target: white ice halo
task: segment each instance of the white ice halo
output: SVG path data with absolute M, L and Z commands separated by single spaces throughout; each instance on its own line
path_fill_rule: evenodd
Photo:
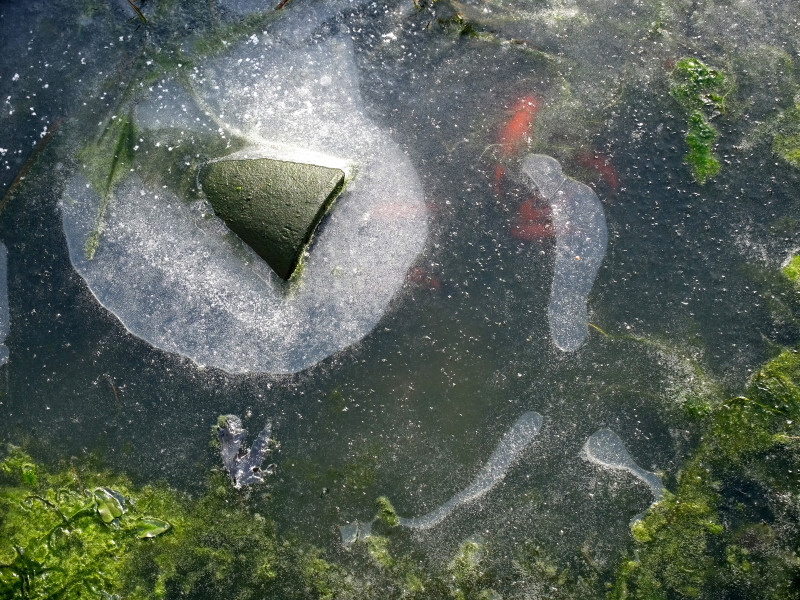
M 187 203 L 168 190 L 152 186 L 133 173 L 119 184 L 105 214 L 99 248 L 92 260 L 85 259 L 84 244 L 94 227 L 102 197 L 80 173 L 69 180 L 61 203 L 63 225 L 72 263 L 102 305 L 114 313 L 131 333 L 162 349 L 232 373 L 252 372 L 293 373 L 304 369 L 362 339 L 382 317 L 427 238 L 427 216 L 421 184 L 410 161 L 387 135 L 365 116 L 349 42 L 331 39 L 301 47 L 241 45 L 192 74 L 190 90 L 175 84 L 160 85 L 138 105 L 135 115 L 136 126 L 144 130 L 168 130 L 179 136 L 199 131 L 243 138 L 251 144 L 234 157 L 272 157 L 341 167 L 350 179 L 315 236 L 297 285 L 287 288 L 274 273 L 214 217 L 205 201 Z

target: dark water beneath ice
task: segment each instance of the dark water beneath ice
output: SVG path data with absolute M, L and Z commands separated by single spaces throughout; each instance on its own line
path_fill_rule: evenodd
M 373 517 L 375 496 L 387 495 L 403 517 L 429 513 L 469 484 L 512 423 L 527 410 L 542 414 L 542 430 L 497 488 L 412 541 L 422 548 L 453 548 L 470 535 L 486 535 L 507 542 L 536 538 L 567 554 L 589 540 L 609 562 L 629 538 L 628 522 L 650 503 L 650 489 L 628 474 L 602 470 L 580 457 L 585 440 L 602 427 L 614 430 L 643 470 L 664 472 L 666 487 L 696 440 L 680 404 L 714 385 L 735 392 L 766 357 L 771 342 L 796 343 L 795 335 L 769 315 L 758 273 L 777 268 L 797 243 L 800 196 L 797 172 L 778 162 L 763 145 L 742 150 L 742 129 L 720 124 L 721 174 L 703 187 L 696 184 L 683 160 L 684 117 L 666 94 L 663 62 L 687 52 L 679 43 L 662 52 L 648 45 L 638 63 L 622 55 L 637 43 L 618 37 L 564 41 L 553 28 L 532 29 L 527 43 L 573 66 L 572 98 L 546 58 L 524 52 L 521 19 L 486 23 L 494 38 L 455 37 L 428 12 L 366 4 L 341 19 L 307 26 L 322 37 L 344 32 L 351 37 L 365 114 L 405 151 L 421 180 L 430 214 L 428 238 L 414 269 L 375 328 L 360 341 L 296 375 L 230 374 L 157 349 L 128 333 L 116 317 L 100 306 L 70 261 L 57 204 L 75 164 L 74 149 L 107 118 L 142 47 L 179 42 L 215 18 L 235 22 L 239 17 L 220 8 L 218 16 L 179 7 L 146 30 L 129 23 L 123 2 L 89 9 L 26 2 L 1 6 L 0 127 L 0 192 L 6 194 L 47 128 L 59 127 L 0 214 L 0 239 L 8 249 L 9 363 L 2 368 L 1 440 L 18 444 L 30 439 L 48 461 L 96 450 L 141 482 L 160 477 L 181 488 L 194 489 L 220 460 L 208 446 L 218 414 L 239 414 L 253 438 L 269 418 L 280 447 L 272 459 L 278 470 L 255 496 L 268 503 L 281 527 L 330 548 L 338 544 L 339 524 Z M 524 241 L 510 235 L 518 208 L 530 195 L 493 146 L 517 99 L 530 93 L 542 99 L 530 149 L 559 157 L 567 175 L 591 184 L 602 201 L 608 227 L 608 249 L 589 298 L 590 337 L 576 353 L 563 353 L 552 345 L 546 321 L 555 248 L 552 239 Z M 578 162 L 577 145 L 608 155 L 618 175 L 618 189 Z M 497 163 L 504 161 L 508 172 L 497 194 Z M 742 33 L 741 45 L 752 42 L 754 31 Z M 766 2 L 758 14 L 773 14 Z

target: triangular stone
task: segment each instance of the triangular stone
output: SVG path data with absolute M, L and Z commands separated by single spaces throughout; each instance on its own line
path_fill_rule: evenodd
M 200 170 L 200 183 L 217 216 L 234 232 L 268 263 L 281 278 L 288 280 L 296 268 L 305 247 L 330 204 L 343 187 L 345 174 L 339 169 L 308 164 L 260 158 L 256 159 L 222 160 L 208 163 Z

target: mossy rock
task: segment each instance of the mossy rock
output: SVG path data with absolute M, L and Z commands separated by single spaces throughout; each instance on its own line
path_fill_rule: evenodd
M 199 171 L 202 189 L 217 215 L 283 279 L 288 281 L 298 264 L 304 249 L 310 240 L 315 229 L 344 184 L 345 173 L 339 169 L 316 165 L 262 158 L 258 159 L 221 160 L 208 163 Z

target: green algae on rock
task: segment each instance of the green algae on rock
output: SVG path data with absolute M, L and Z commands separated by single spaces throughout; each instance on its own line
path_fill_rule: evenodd
M 725 76 L 721 71 L 708 67 L 696 58 L 686 57 L 677 62 L 671 74 L 671 80 L 670 95 L 678 101 L 685 110 L 690 111 L 702 109 L 707 107 L 720 111 L 725 111 L 725 97 L 729 90 L 729 85 Z
M 283 280 L 290 278 L 317 226 L 344 183 L 345 174 L 342 170 L 315 165 L 261 158 L 238 160 L 221 160 L 210 162 L 201 169 L 199 177 L 204 191 L 215 212 L 226 224 L 235 233 L 269 264 Z
M 686 156 L 686 160 L 690 166 L 696 180 L 701 184 L 718 173 L 720 168 L 720 163 L 713 154 L 712 147 L 717 137 L 717 132 L 706 120 L 700 111 L 696 111 L 691 114 L 686 139 L 689 150 Z

